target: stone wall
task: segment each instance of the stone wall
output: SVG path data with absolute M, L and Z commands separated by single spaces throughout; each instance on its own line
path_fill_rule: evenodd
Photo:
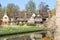
M 56 5 L 57 3 L 56 10 L 56 24 L 57 26 L 55 35 L 55 39 L 53 40 L 60 40 L 60 0 L 56 0 Z

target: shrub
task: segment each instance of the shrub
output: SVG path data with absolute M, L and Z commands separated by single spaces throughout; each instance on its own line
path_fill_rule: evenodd
M 28 26 L 36 26 L 36 24 L 28 24 Z
M 20 24 L 18 25 L 23 26 L 25 24 Z

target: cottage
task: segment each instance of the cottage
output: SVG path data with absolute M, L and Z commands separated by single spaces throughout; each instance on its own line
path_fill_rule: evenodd
M 34 19 L 36 15 L 33 13 L 31 17 L 28 21 L 28 23 L 34 23 L 35 22 Z
M 8 24 L 9 22 L 9 18 L 7 14 L 4 14 L 3 19 L 2 17 L 3 24 Z

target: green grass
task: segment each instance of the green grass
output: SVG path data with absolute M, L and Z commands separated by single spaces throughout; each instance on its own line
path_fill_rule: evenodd
M 21 37 L 25 35 L 26 34 L 22 35 L 15 35 L 3 37 L 0 37 L 0 40 L 8 39 L 12 38 Z M 42 40 L 42 38 L 38 38 L 35 40 Z
M 39 39 L 35 39 L 38 40 L 42 40 L 42 38 L 37 38 Z
M 19 26 L 15 25 L 14 26 L 2 27 L 0 27 L 0 34 L 7 34 L 19 32 L 24 32 L 37 30 L 45 30 L 45 28 L 36 26 L 21 26 L 17 25 Z M 19 34 L 17 35 L 8 36 L 4 37 L 0 37 L 0 40 L 4 40 L 6 38 L 10 38 L 19 37 L 24 35 L 26 34 L 21 34 L 23 35 Z M 42 39 L 38 39 L 36 40 L 40 40 Z M 30 32 L 29 34 L 31 34 Z
M 44 28 L 43 27 L 31 26 L 18 26 L 16 27 L 1 27 L 0 30 L 0 34 L 7 34 L 20 32 L 24 32 L 31 31 L 40 30 L 44 30 Z

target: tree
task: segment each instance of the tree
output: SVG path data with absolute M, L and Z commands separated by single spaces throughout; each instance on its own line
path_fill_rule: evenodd
M 2 6 L 0 3 L 0 8 Z
M 0 17 L 2 17 L 3 13 L 3 9 L 1 3 L 0 5 Z
M 2 12 L 2 7 L 0 7 L 0 15 Z
M 43 18 L 47 18 L 48 16 L 48 12 L 49 8 L 47 7 L 50 7 L 43 2 L 41 2 L 39 6 L 39 9 L 40 13 Z
M 16 5 L 12 3 L 11 3 L 7 5 L 7 13 L 9 14 L 13 14 L 14 18 L 15 16 L 18 12 L 19 11 L 19 7 Z
M 26 4 L 26 9 L 28 13 L 35 13 L 36 9 L 35 3 L 31 0 Z
M 52 15 L 56 15 L 56 9 L 55 8 L 51 10 L 52 14 Z

